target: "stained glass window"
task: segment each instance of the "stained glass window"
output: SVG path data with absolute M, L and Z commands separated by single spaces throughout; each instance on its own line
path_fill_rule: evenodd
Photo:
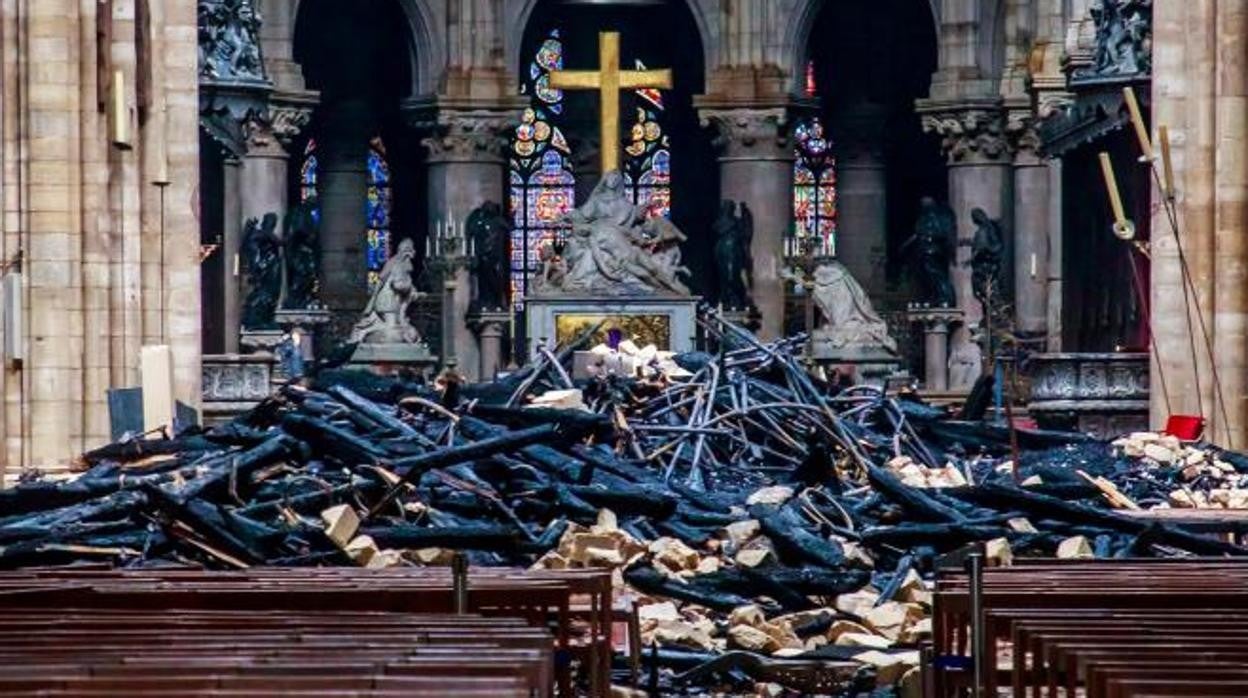
M 816 247 L 826 253 L 835 255 L 835 245 L 837 209 L 836 170 L 831 141 L 825 133 L 824 126 L 817 115 L 800 121 L 795 129 L 794 198 L 795 233 L 798 238 L 817 237 Z M 815 97 L 817 89 L 813 62 L 809 62 L 806 69 L 805 90 L 808 97 Z
M 815 236 L 822 238 L 824 249 L 834 250 L 836 227 L 837 202 L 835 160 L 831 152 L 831 144 L 818 117 L 813 117 L 798 124 L 796 131 L 796 158 L 794 168 L 794 208 L 798 237 Z
M 514 133 L 510 157 L 510 207 L 513 219 L 511 254 L 512 292 L 513 302 L 519 307 L 528 287 L 529 280 L 539 270 L 542 247 L 555 243 L 567 228 L 557 221 L 574 206 L 574 178 L 568 143 L 556 122 L 563 111 L 563 92 L 549 85 L 549 72 L 563 68 L 563 45 L 558 30 L 552 30 L 537 51 L 522 89 L 531 101 Z
M 368 157 L 368 182 L 365 212 L 366 222 L 366 242 L 365 249 L 369 288 L 370 292 L 375 290 L 380 278 L 380 273 L 390 255 L 391 197 L 391 178 L 384 145 L 380 137 L 371 139 Z
M 300 203 L 304 204 L 313 203 L 312 215 L 315 222 L 319 223 L 320 209 L 318 202 L 319 198 L 319 161 L 317 153 L 317 144 L 314 138 L 309 140 L 305 148 L 304 157 L 300 172 Z
M 664 108 L 662 93 L 657 89 L 643 89 L 635 91 L 639 104 L 625 149 L 624 175 L 635 202 L 646 209 L 648 217 L 671 217 L 671 155 L 668 137 L 663 128 L 661 118 Z M 636 66 L 640 71 L 645 69 L 644 64 L 637 60 Z

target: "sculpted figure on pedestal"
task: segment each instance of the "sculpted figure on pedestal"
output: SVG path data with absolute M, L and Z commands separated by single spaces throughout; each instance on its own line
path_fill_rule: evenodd
M 956 219 L 951 209 L 930 197 L 922 197 L 914 236 L 903 244 L 902 250 L 908 252 L 919 288 L 919 297 L 915 300 L 933 307 L 954 307 L 956 303 L 955 291 L 950 278 L 950 267 L 954 257 L 956 228 Z
M 241 247 L 241 254 L 249 290 L 243 306 L 242 326 L 249 329 L 266 329 L 274 326 L 274 316 L 281 295 L 283 278 L 282 263 L 282 242 L 276 231 L 278 220 L 277 214 L 271 213 L 264 216 L 263 221 L 253 218 L 246 222 Z
M 316 204 L 313 200 L 293 206 L 287 213 L 284 228 L 284 238 L 287 288 L 283 305 L 285 309 L 300 310 L 312 308 L 318 305 L 317 293 L 320 262 L 319 223 L 316 212 Z
M 999 300 L 1003 290 L 1001 285 L 1002 259 L 1005 250 L 1004 239 L 1000 223 L 989 218 L 984 209 L 974 208 L 971 214 L 972 221 L 977 225 L 972 244 L 972 255 L 970 264 L 972 268 L 972 288 L 975 298 L 986 306 L 994 296 Z
M 712 226 L 716 240 L 714 252 L 719 284 L 718 302 L 726 308 L 735 309 L 747 308 L 750 304 L 749 290 L 752 285 L 752 257 L 750 251 L 753 233 L 753 217 L 747 205 L 743 202 L 739 205 L 740 214 L 736 213 L 738 205 L 726 200 L 721 205 L 720 215 Z
M 814 332 L 813 341 L 830 350 L 883 351 L 893 355 L 897 352 L 896 342 L 889 334 L 887 324 L 877 313 L 863 288 L 840 262 L 831 260 L 818 265 L 814 273 L 813 299 L 824 317 L 824 324 Z
M 413 281 L 415 248 L 411 240 L 405 238 L 399 245 L 394 255 L 383 267 L 377 287 L 349 338 L 348 343 L 379 344 L 413 344 L 419 342 L 420 336 L 408 317 L 408 308 L 420 295 Z
M 572 228 L 561 251 L 543 252 L 544 267 L 535 291 L 541 295 L 568 294 L 652 295 L 659 294 L 686 296 L 690 291 L 678 277 L 689 273 L 681 263 L 680 245 L 687 237 L 665 218 L 646 219 L 643 208 L 632 203 L 627 194 L 623 176 L 617 171 L 611 171 L 604 176 L 585 203 L 567 214 L 564 219 Z
M 487 202 L 470 213 L 466 223 L 467 234 L 472 243 L 474 253 L 476 288 L 473 304 L 477 309 L 496 309 L 509 307 L 510 240 L 511 228 L 501 206 L 494 202 Z

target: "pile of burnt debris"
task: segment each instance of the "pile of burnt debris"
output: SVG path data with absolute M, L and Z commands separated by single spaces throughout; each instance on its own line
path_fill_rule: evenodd
M 955 419 L 946 409 L 864 388 L 836 389 L 814 377 L 798 358 L 803 337 L 765 344 L 735 326 L 709 315 L 700 321 L 720 349 L 717 354 L 599 351 L 600 363 L 615 369 L 574 381 L 572 346 L 550 353 L 499 381 L 471 386 L 446 373 L 432 386 L 330 368 L 282 388 L 252 411 L 224 426 L 165 439 L 132 439 L 83 454 L 80 475 L 65 481 L 30 480 L 0 494 L 0 569 L 103 561 L 126 567 L 192 565 L 218 570 L 254 566 L 362 565 L 375 567 L 444 564 L 454 551 L 463 551 L 474 565 L 561 568 L 604 566 L 618 569 L 619 591 L 637 604 L 648 662 L 661 668 L 665 686 L 704 686 L 774 681 L 767 662 L 838 659 L 864 667 L 847 691 L 914 691 L 918 644 L 930 634 L 930 578 L 940 556 L 980 541 L 1002 563 L 1011 556 L 1116 557 L 1246 554 L 1248 550 L 1143 513 L 1154 507 L 1244 506 L 1238 484 L 1248 470 L 1248 457 L 1145 433 L 1112 444 L 1075 434 L 1021 430 Z

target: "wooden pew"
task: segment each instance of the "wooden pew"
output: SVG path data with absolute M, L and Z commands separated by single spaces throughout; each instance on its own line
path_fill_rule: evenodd
M 1166 687 L 1167 676 L 1175 686 L 1196 678 L 1224 677 L 1235 682 L 1248 656 L 1248 605 L 1248 564 L 1234 560 L 1180 560 L 1052 561 L 985 570 L 983 590 L 987 695 L 999 695 L 997 687 L 1006 683 L 1014 696 L 1129 696 L 1136 679 L 1149 679 L 1148 691 Z M 966 574 L 950 573 L 938 577 L 934 603 L 932 680 L 935 696 L 962 695 L 970 682 L 966 669 L 970 639 L 970 596 Z

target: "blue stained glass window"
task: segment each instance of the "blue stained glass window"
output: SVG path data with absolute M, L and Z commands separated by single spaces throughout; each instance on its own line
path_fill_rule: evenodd
M 380 278 L 380 273 L 390 255 L 390 234 L 392 205 L 389 166 L 387 162 L 384 144 L 379 137 L 371 139 L 367 163 L 368 183 L 365 209 L 366 231 L 365 259 L 370 293 L 375 290 Z
M 528 79 L 522 87 L 522 93 L 530 96 L 530 102 L 513 134 L 510 157 L 509 196 L 513 227 L 511 250 L 512 299 L 517 307 L 521 306 L 529 281 L 539 271 L 541 249 L 559 239 L 566 227 L 558 220 L 574 206 L 575 183 L 568 144 L 556 121 L 563 112 L 563 91 L 549 86 L 549 73 L 563 67 L 563 45 L 558 30 L 552 30 L 537 51 L 530 65 Z
M 319 197 L 319 161 L 317 153 L 317 144 L 314 138 L 309 140 L 305 148 L 304 158 L 300 173 L 300 203 L 305 204 L 313 202 L 312 214 L 314 222 L 319 223 L 320 214 Z

